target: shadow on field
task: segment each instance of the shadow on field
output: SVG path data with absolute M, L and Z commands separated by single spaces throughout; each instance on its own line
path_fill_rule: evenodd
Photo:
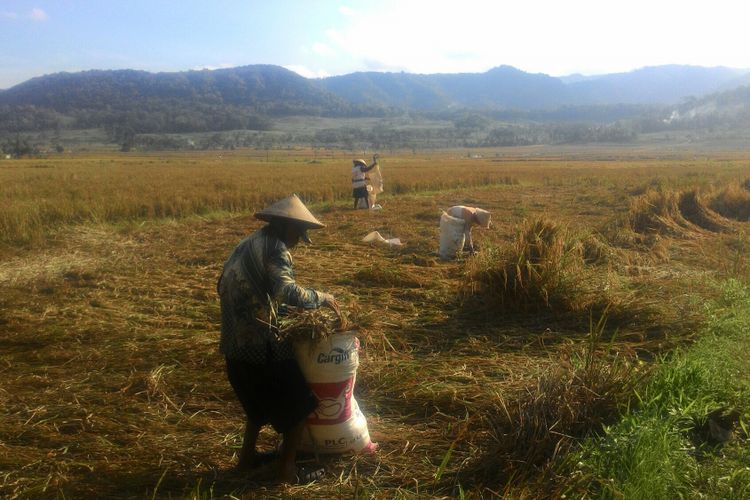
M 173 472 L 169 469 L 156 469 L 125 472 L 92 473 L 83 482 L 90 490 L 91 497 L 124 498 L 221 498 L 237 496 L 248 497 L 265 497 L 269 489 L 278 488 L 278 484 L 274 480 L 276 470 L 272 464 L 249 473 L 237 471 L 233 468 L 223 469 L 213 469 L 200 472 L 186 471 Z M 74 496 L 85 495 L 83 491 L 76 492 L 74 487 L 66 492 Z

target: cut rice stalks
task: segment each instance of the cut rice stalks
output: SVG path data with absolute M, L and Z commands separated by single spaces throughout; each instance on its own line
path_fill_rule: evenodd
M 344 313 L 337 313 L 333 311 L 325 309 L 318 309 L 314 310 L 304 310 L 300 312 L 294 311 L 284 316 L 280 317 L 278 322 L 279 328 L 278 336 L 284 340 L 300 341 L 315 340 L 327 337 L 334 334 L 346 331 L 350 331 L 352 326 Z
M 581 244 L 569 241 L 567 232 L 560 224 L 545 218 L 532 221 L 525 221 L 519 228 L 514 242 L 507 246 L 488 249 L 467 266 L 467 282 L 464 292 L 464 298 L 479 298 L 483 307 L 501 312 L 521 312 L 533 310 L 571 311 L 584 309 L 590 301 L 582 284 L 581 274 L 585 268 Z

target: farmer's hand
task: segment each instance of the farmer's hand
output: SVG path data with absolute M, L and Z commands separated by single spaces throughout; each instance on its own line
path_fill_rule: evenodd
M 328 293 L 320 293 L 322 302 L 321 305 L 329 308 L 336 312 L 339 316 L 341 315 L 339 305 L 333 295 Z

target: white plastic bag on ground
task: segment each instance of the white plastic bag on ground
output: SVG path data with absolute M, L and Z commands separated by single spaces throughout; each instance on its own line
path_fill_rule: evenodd
M 331 335 L 316 341 L 297 342 L 295 346 L 295 354 L 301 369 L 309 385 L 320 401 L 319 407 L 307 418 L 307 429 L 303 436 L 301 451 L 321 453 L 331 453 L 364 452 L 373 451 L 376 447 L 370 438 L 366 420 L 352 394 L 356 380 L 356 373 L 359 363 L 358 351 L 360 343 L 353 332 L 345 332 Z
M 464 230 L 465 224 L 463 219 L 450 216 L 446 212 L 442 212 L 440 220 L 440 240 L 439 255 L 441 259 L 446 260 L 454 259 L 459 251 L 463 249 L 465 238 Z
M 378 231 L 373 231 L 364 237 L 361 241 L 368 243 L 376 243 L 386 245 L 391 247 L 396 246 L 402 246 L 402 243 L 399 238 L 395 238 L 387 239 L 382 236 Z

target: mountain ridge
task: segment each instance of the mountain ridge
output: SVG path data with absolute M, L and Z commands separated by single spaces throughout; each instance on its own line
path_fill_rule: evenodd
M 507 122 L 531 122 L 576 121 L 594 123 L 610 123 L 618 120 L 647 118 L 654 123 L 668 118 L 673 109 L 678 109 L 678 117 L 687 116 L 677 106 L 716 93 L 730 91 L 750 82 L 750 72 L 733 68 L 672 65 L 648 67 L 630 72 L 565 79 L 540 73 L 528 73 L 511 66 L 502 65 L 481 73 L 441 73 L 431 74 L 360 72 L 328 78 L 309 79 L 283 67 L 274 65 L 249 65 L 234 68 L 153 73 L 137 70 L 94 70 L 58 73 L 37 77 L 0 92 L 0 132 L 34 131 L 64 128 L 103 128 L 113 137 L 129 137 L 137 133 L 172 133 L 232 130 L 269 130 L 272 126 L 271 119 L 292 116 L 347 118 L 398 116 L 411 112 L 443 116 L 479 113 Z M 718 107 L 709 105 L 701 116 Z
M 573 105 L 626 104 L 675 104 L 687 96 L 699 96 L 731 88 L 750 81 L 750 72 L 734 68 L 679 65 L 650 66 L 627 72 L 591 76 L 555 77 L 542 73 L 529 73 L 504 64 L 482 73 L 445 73 L 421 74 L 398 72 L 358 72 L 325 78 L 309 79 L 283 67 L 274 65 L 248 65 L 231 68 L 152 73 L 140 70 L 93 70 L 55 73 L 33 78 L 0 92 L 0 104 L 41 106 L 63 112 L 73 108 L 120 105 L 121 100 L 129 101 L 134 98 L 183 100 L 242 106 L 255 106 L 264 111 L 263 102 L 283 100 L 292 107 L 317 108 L 319 113 L 336 113 L 335 109 L 355 105 L 407 108 L 422 111 L 440 111 L 457 107 L 531 110 Z

